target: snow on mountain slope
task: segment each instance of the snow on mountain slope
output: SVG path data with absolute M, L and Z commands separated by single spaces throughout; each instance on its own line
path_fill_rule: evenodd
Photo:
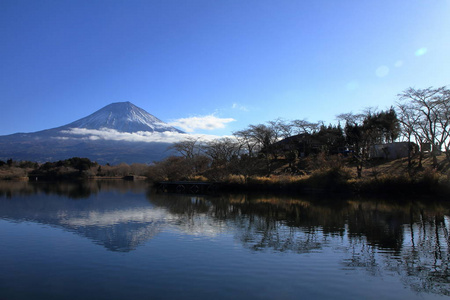
M 169 125 L 129 102 L 119 102 L 110 104 L 88 116 L 66 125 L 60 127 L 29 133 L 17 133 L 0 137 L 0 160 L 6 160 L 11 158 L 15 160 L 27 160 L 41 162 L 61 160 L 76 156 L 89 158 L 100 163 L 117 163 L 124 162 L 129 163 L 138 162 L 147 163 L 160 160 L 173 153 L 167 149 L 172 143 L 186 138 L 190 135 Z
M 170 126 L 159 119 L 140 108 L 129 102 L 117 102 L 106 106 L 103 108 L 86 117 L 61 127 L 57 129 L 79 128 L 94 129 L 102 129 L 107 128 L 116 130 L 120 132 L 136 132 L 140 131 L 159 132 L 172 132 L 183 133 L 182 131 Z

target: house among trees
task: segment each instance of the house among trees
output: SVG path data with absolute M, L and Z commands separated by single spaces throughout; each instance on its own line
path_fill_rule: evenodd
M 325 127 L 317 133 L 312 134 L 304 133 L 295 135 L 284 139 L 274 144 L 274 148 L 278 150 L 279 155 L 288 156 L 294 152 L 298 158 L 309 156 L 311 154 L 317 154 L 321 152 L 325 152 L 328 154 L 344 154 L 345 146 L 345 140 L 342 134 L 342 131 L 334 131 Z
M 337 115 L 338 124 L 326 126 L 323 122 L 310 122 L 305 119 L 289 121 L 279 119 L 256 125 L 250 125 L 242 130 L 233 132 L 233 136 L 206 142 L 196 139 L 189 139 L 175 143 L 172 148 L 182 157 L 170 157 L 154 167 L 154 173 L 163 174 L 165 178 L 186 178 L 194 174 L 200 174 L 218 181 L 228 175 L 242 175 L 247 179 L 254 175 L 271 175 L 281 164 L 286 165 L 285 172 L 290 171 L 294 174 L 315 158 L 304 160 L 308 156 L 319 155 L 326 158 L 336 155 L 346 156 L 348 164 L 356 167 L 358 177 L 362 177 L 362 169 L 371 166 L 370 161 L 374 159 L 386 159 L 390 160 L 408 157 L 408 169 L 413 166 L 413 156 L 418 154 L 420 168 L 426 152 L 433 160 L 433 168 L 438 166 L 437 155 L 444 150 L 448 161 L 450 161 L 450 90 L 444 87 L 419 90 L 410 88 L 399 95 L 397 106 L 384 110 L 369 108 L 362 113 L 355 114 L 351 112 Z
M 369 152 L 369 157 L 375 159 L 375 158 L 392 159 L 396 159 L 408 157 L 408 156 L 419 152 L 419 147 L 415 143 L 409 142 L 392 142 L 394 143 L 377 144 L 372 146 Z

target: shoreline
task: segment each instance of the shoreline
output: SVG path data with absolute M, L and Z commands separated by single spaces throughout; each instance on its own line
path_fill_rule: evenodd
M 369 177 L 358 179 L 348 176 L 339 169 L 330 169 L 311 176 L 274 175 L 269 177 L 245 177 L 233 176 L 221 181 L 188 180 L 175 182 L 197 182 L 201 184 L 210 183 L 214 185 L 212 192 L 230 193 L 259 193 L 313 195 L 328 197 L 356 197 L 411 198 L 435 198 L 447 201 L 450 197 L 450 178 L 435 176 L 433 174 L 419 177 L 411 177 L 405 174 L 401 175 L 387 175 L 376 177 Z M 33 176 L 20 176 L 0 179 L 3 182 L 13 181 L 24 182 L 72 182 L 95 181 L 145 181 L 156 188 L 160 182 L 152 180 L 144 176 L 127 175 L 129 176 L 87 176 L 83 177 L 75 176 L 43 176 L 39 177 Z M 186 191 L 186 193 L 195 193 L 196 189 Z M 204 189 L 199 189 L 202 193 Z

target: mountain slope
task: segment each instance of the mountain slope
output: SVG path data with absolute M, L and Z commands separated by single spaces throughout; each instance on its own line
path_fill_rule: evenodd
M 173 141 L 166 138 L 184 134 L 181 130 L 176 129 L 140 108 L 129 102 L 119 102 L 110 104 L 86 117 L 60 127 L 29 133 L 18 133 L 0 137 L 0 160 L 6 160 L 10 158 L 17 160 L 28 160 L 40 162 L 61 160 L 76 156 L 89 158 L 100 163 L 132 163 L 136 162 L 145 163 L 160 160 L 172 153 L 167 150 Z
M 159 132 L 177 132 L 182 133 L 182 131 L 170 126 L 159 119 L 140 108 L 129 102 L 119 102 L 110 104 L 88 116 L 66 125 L 57 129 L 75 128 L 98 129 L 107 128 L 116 130 L 120 132 L 136 132 L 140 131 Z

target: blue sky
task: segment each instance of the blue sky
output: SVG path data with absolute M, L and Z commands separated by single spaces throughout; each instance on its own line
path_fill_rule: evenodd
M 395 103 L 398 94 L 409 87 L 421 88 L 450 84 L 450 0 L 347 1 L 323 0 L 300 1 L 232 0 L 89 1 L 1 0 L 0 5 L 0 135 L 41 130 L 60 126 L 79 119 L 113 102 L 129 101 L 166 122 L 191 125 L 191 132 L 225 135 L 253 124 L 263 123 L 277 118 L 335 122 L 335 115 L 352 111 L 357 113 L 367 107 L 387 108 Z M 198 127 L 203 117 L 211 123 L 212 130 Z

